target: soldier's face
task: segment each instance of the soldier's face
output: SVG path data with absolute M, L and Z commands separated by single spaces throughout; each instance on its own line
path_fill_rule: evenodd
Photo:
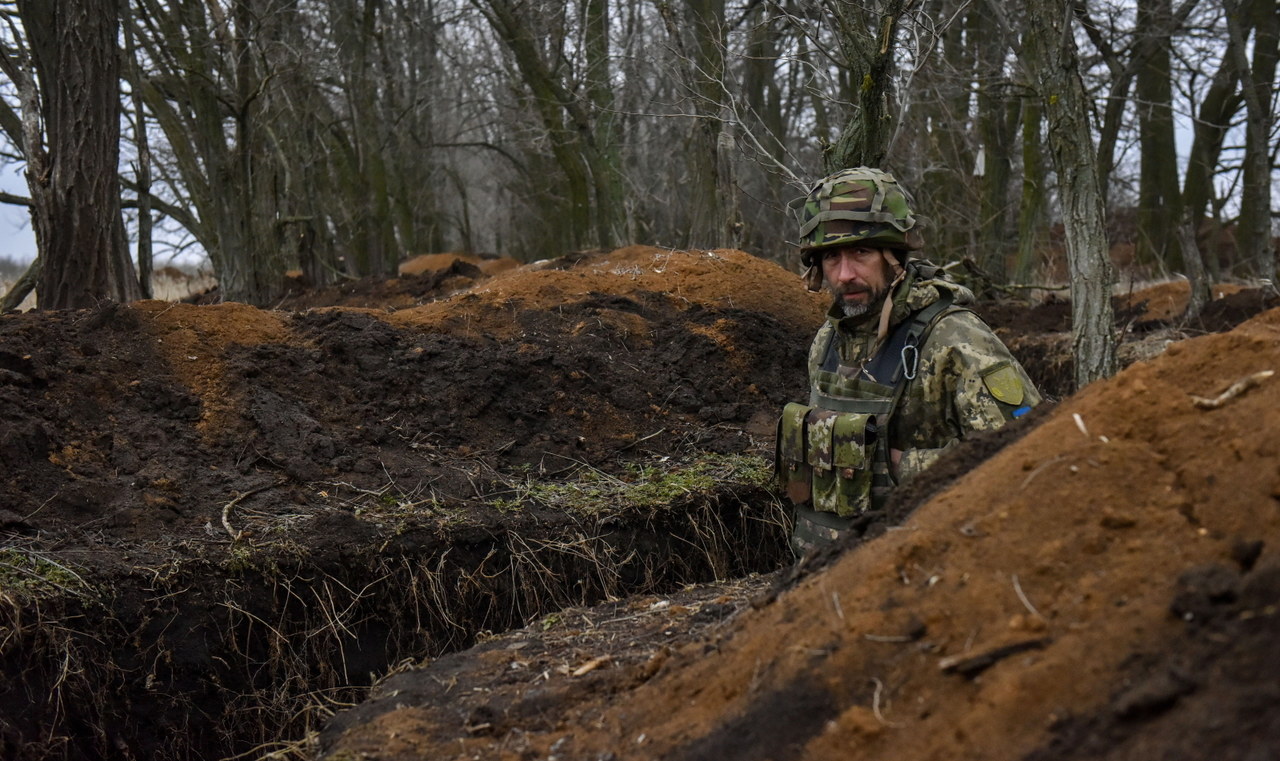
M 866 313 L 886 295 L 891 278 L 891 270 L 882 249 L 863 246 L 847 246 L 828 249 L 821 258 L 825 285 L 847 316 L 857 316 Z

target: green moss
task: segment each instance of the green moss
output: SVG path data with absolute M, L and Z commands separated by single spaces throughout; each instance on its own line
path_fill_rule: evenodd
M 229 573 L 239 574 L 249 572 L 256 569 L 252 550 L 248 544 L 236 542 L 230 548 L 224 566 Z
M 519 499 L 503 498 L 499 498 L 493 500 L 490 504 L 501 513 L 512 513 L 519 512 L 522 508 L 522 504 Z
M 505 497 L 492 503 L 498 510 L 509 510 L 511 506 L 527 500 L 555 509 L 592 514 L 605 510 L 634 509 L 657 509 L 669 506 L 691 496 L 707 495 L 719 489 L 739 487 L 768 487 L 772 482 L 771 466 L 764 460 L 757 456 L 704 454 L 699 457 L 678 461 L 663 457 L 646 463 L 632 463 L 623 474 L 614 476 L 592 468 L 581 468 L 572 480 L 554 482 L 528 481 L 516 489 L 516 498 Z
M 0 548 L 0 591 L 24 601 L 30 601 L 65 594 L 80 596 L 92 590 L 87 582 L 75 571 L 55 561 L 34 552 L 14 547 Z

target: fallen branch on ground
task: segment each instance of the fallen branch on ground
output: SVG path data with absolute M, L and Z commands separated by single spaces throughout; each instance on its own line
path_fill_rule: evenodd
M 1225 391 L 1215 398 L 1211 399 L 1194 395 L 1190 395 L 1194 405 L 1202 409 L 1216 409 L 1222 407 L 1228 402 L 1269 378 L 1275 374 L 1273 370 L 1264 370 L 1245 377 L 1233 384 Z
M 230 521 L 231 512 L 237 504 L 248 497 L 260 492 L 283 484 L 286 480 L 282 479 L 275 482 L 254 488 L 238 495 L 223 507 L 221 520 L 223 525 L 233 542 L 239 541 L 244 531 L 237 531 L 232 528 Z

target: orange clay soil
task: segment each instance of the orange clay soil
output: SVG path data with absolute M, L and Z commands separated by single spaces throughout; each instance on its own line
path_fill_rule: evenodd
M 486 274 L 491 275 L 518 267 L 520 263 L 509 257 L 484 257 L 454 253 L 443 253 L 441 254 L 425 254 L 414 257 L 400 264 L 397 271 L 402 275 L 419 275 L 430 272 L 448 269 L 458 260 L 476 267 Z
M 392 313 L 386 319 L 397 326 L 420 329 L 444 327 L 467 334 L 518 335 L 521 326 L 511 316 L 520 310 L 554 308 L 570 300 L 593 294 L 627 297 L 640 293 L 666 293 L 678 307 L 699 306 L 718 309 L 737 309 L 770 313 L 787 324 L 816 323 L 827 302 L 823 296 L 805 293 L 798 277 L 786 275 L 777 265 L 737 250 L 677 251 L 644 246 L 632 246 L 567 262 L 557 260 L 504 271 L 457 296 Z
M 1138 307 L 1142 309 L 1140 320 L 1176 320 L 1186 311 L 1190 292 L 1188 280 L 1176 280 L 1149 286 L 1120 297 L 1121 304 L 1128 307 Z M 1242 291 L 1246 287 L 1233 283 L 1215 284 L 1211 290 L 1212 298 L 1216 300 Z
M 1138 364 L 1066 401 L 1044 423 L 914 513 L 906 524 L 833 560 L 715 634 L 618 675 L 606 690 L 556 688 L 576 677 L 517 670 L 518 652 L 450 663 L 460 705 L 471 687 L 484 687 L 491 708 L 484 726 L 458 715 L 449 697 L 415 704 L 412 688 L 433 679 L 433 667 L 397 676 L 377 691 L 361 722 L 340 722 L 326 739 L 327 758 L 434 759 L 850 759 L 1207 758 L 1266 758 L 1280 746 L 1276 667 L 1269 655 L 1280 599 L 1280 471 L 1280 379 L 1264 375 L 1280 365 L 1280 309 L 1225 333 L 1177 343 L 1155 361 Z

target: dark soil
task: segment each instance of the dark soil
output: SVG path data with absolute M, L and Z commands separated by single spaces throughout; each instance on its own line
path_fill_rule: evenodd
M 307 730 L 318 712 L 405 657 L 424 657 L 463 647 L 484 631 L 508 629 L 559 607 L 778 567 L 785 559 L 783 516 L 764 476 L 773 412 L 802 386 L 804 346 L 811 328 L 790 303 L 777 312 L 733 305 L 730 288 L 701 282 L 733 278 L 748 286 L 784 274 L 771 265 L 737 253 L 680 260 L 664 253 L 674 294 L 654 290 L 632 273 L 660 252 L 641 250 L 592 259 L 547 278 L 534 271 L 494 295 L 467 295 L 453 309 L 264 311 L 240 305 L 109 304 L 90 312 L 10 314 L 0 319 L 0 503 L 5 542 L 0 578 L 14 586 L 7 597 L 1 701 L 17 707 L 0 722 L 0 756 L 91 758 L 125 752 L 141 757 L 221 757 Z M 614 491 L 592 501 L 586 481 L 643 486 L 657 463 L 670 474 L 701 463 L 717 480 L 633 505 Z M 531 496 L 530 485 L 550 483 L 585 495 L 567 506 Z
M 398 279 L 359 281 L 319 290 L 298 286 L 277 309 L 145 302 L 81 311 L 0 316 L 0 706 L 0 758 L 202 758 L 310 752 L 322 727 L 331 756 L 358 749 L 382 757 L 517 757 L 554 753 L 563 758 L 632 757 L 760 757 L 833 757 L 811 739 L 846 709 L 811 677 L 770 665 L 780 651 L 831 652 L 838 640 L 772 646 L 726 669 L 748 684 L 702 682 L 726 698 L 766 685 L 765 702 L 727 722 L 663 731 L 658 717 L 708 721 L 706 711 L 682 714 L 689 687 L 674 686 L 666 709 L 641 696 L 623 713 L 606 711 L 610 701 L 710 662 L 746 623 L 765 614 L 798 620 L 789 589 L 816 585 L 864 548 L 791 567 L 785 546 L 787 517 L 767 478 L 776 410 L 804 394 L 804 352 L 825 305 L 780 268 L 736 251 L 677 252 L 637 247 L 516 269 L 509 260 L 448 256 L 417 259 Z M 1053 398 L 1067 397 L 1071 365 L 1061 305 L 993 305 L 986 315 Z M 1028 423 L 960 449 L 867 526 L 866 549 L 902 534 L 893 528 L 932 496 L 1033 427 Z M 1253 629 L 1231 627 L 1223 616 L 1187 634 L 1187 655 L 1166 664 L 1173 646 L 1133 647 L 1126 680 L 1169 671 L 1222 637 L 1243 642 Z M 938 626 L 893 595 L 843 603 L 844 616 L 886 608 L 912 642 Z M 1242 290 L 1210 305 L 1197 331 L 1218 330 L 1269 303 Z M 1153 317 L 1128 340 L 1159 350 L 1193 329 Z M 1061 738 L 1119 732 L 1074 709 L 1052 725 Z M 362 699 L 369 683 L 397 670 L 362 707 L 328 724 L 336 707 Z M 1234 582 L 1243 591 L 1267 565 L 1264 559 Z M 1214 692 L 1198 686 L 1177 696 L 1178 706 Z M 768 716 L 789 717 L 773 745 L 755 733 L 782 729 Z M 1137 303 L 1121 316 L 1132 325 L 1145 324 Z M 842 695 L 870 699 L 866 681 Z M 901 571 L 917 579 L 918 557 Z

